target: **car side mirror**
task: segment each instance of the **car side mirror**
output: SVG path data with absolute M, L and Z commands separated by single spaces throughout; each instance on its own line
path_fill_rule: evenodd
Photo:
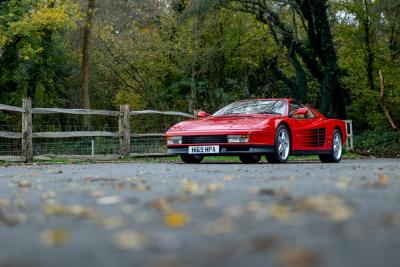
M 291 116 L 291 117 L 295 115 L 299 115 L 306 116 L 308 113 L 308 109 L 306 108 L 300 108 L 298 109 L 297 109 L 289 115 Z
M 308 113 L 308 109 L 306 108 L 300 108 L 296 110 L 291 114 L 296 115 L 307 115 Z
M 209 114 L 204 111 L 200 111 L 197 113 L 197 117 L 201 118 L 206 117 L 211 115 Z

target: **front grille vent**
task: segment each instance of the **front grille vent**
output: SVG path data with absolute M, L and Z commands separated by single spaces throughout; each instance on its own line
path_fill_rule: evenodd
M 227 143 L 227 136 L 225 135 L 208 135 L 206 136 L 183 136 L 182 141 L 183 144 L 199 144 L 218 143 Z

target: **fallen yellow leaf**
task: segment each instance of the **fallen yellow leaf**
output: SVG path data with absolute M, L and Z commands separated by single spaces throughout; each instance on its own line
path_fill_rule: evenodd
M 171 228 L 181 228 L 187 225 L 190 221 L 190 217 L 187 215 L 183 213 L 177 212 L 170 212 L 172 213 L 167 213 L 164 217 L 164 221 L 167 226 Z
M 222 190 L 224 188 L 224 184 L 222 183 L 211 183 L 213 184 L 209 184 L 207 187 L 207 191 L 212 192 Z
M 288 207 L 283 205 L 277 204 L 272 204 L 269 208 L 267 213 L 275 219 L 281 221 L 290 221 L 294 218 L 294 214 L 296 214 Z
M 282 267 L 308 267 L 319 266 L 321 261 L 320 257 L 317 253 L 302 248 L 292 247 L 282 248 L 279 254 L 279 261 Z
M 343 199 L 342 199 L 337 196 L 328 196 L 320 195 L 316 196 L 306 197 L 300 200 L 297 204 L 297 210 L 302 211 L 312 211 L 320 213 L 328 217 L 334 221 L 345 221 L 349 219 L 353 214 L 353 209 L 345 203 Z
M 199 186 L 198 183 L 185 179 L 184 181 L 183 179 L 183 182 L 184 190 L 189 193 L 194 193 L 198 191 L 199 190 Z
M 41 233 L 40 238 L 43 245 L 51 247 L 56 246 L 60 246 L 66 243 L 70 238 L 70 233 L 68 230 L 61 228 L 55 228 L 57 229 L 53 229 L 47 230 Z

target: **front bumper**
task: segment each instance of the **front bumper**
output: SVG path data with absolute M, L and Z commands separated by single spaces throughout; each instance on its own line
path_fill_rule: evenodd
M 274 152 L 273 146 L 250 146 L 252 145 L 246 146 L 232 146 L 220 145 L 220 152 L 217 154 L 203 154 L 207 156 L 212 155 L 231 155 L 254 154 L 263 154 L 270 153 Z M 175 155 L 188 154 L 188 147 L 190 146 L 182 146 L 178 147 L 169 147 L 167 153 L 170 155 Z

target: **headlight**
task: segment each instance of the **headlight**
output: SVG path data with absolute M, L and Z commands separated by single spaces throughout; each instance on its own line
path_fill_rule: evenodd
M 167 137 L 167 144 L 169 145 L 173 145 L 182 144 L 182 136 L 173 136 L 171 137 Z
M 250 136 L 248 135 L 228 135 L 228 143 L 245 143 L 249 142 Z

